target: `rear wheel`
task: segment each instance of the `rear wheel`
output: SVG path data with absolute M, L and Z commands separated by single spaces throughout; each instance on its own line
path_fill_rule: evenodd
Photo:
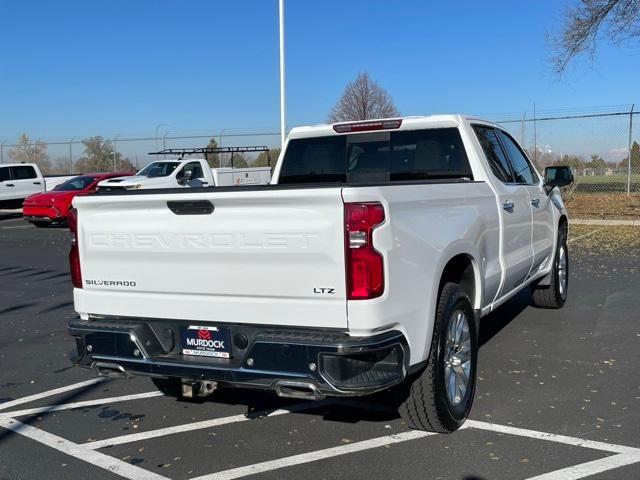
M 466 293 L 458 284 L 448 282 L 444 285 L 440 293 L 429 357 L 426 366 L 418 373 L 408 378 L 397 390 L 399 404 L 399 412 L 411 428 L 442 433 L 448 433 L 457 430 L 465 421 L 470 411 L 475 393 L 476 379 L 477 351 L 478 347 L 473 308 Z
M 569 262 L 566 224 L 561 224 L 558 234 L 558 239 L 553 268 L 550 274 L 550 280 L 549 285 L 535 285 L 532 289 L 533 305 L 537 307 L 557 309 L 561 308 L 564 304 L 567 298 L 569 275 Z

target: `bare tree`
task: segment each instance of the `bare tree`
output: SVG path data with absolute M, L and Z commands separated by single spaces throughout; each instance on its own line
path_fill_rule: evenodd
M 253 167 L 264 167 L 269 166 L 274 167 L 277 161 L 280 154 L 281 150 L 280 148 L 274 148 L 269 150 L 269 152 L 261 152 L 257 157 L 252 164 Z
M 562 74 L 574 59 L 582 55 L 586 55 L 591 59 L 595 58 L 597 41 L 603 36 L 616 45 L 636 41 L 640 38 L 640 0 L 581 0 L 579 4 L 566 10 L 564 14 L 564 21 L 561 30 L 551 41 L 555 48 L 555 53 L 552 59 L 554 69 L 557 74 Z
M 354 80 L 348 83 L 340 99 L 331 110 L 328 119 L 329 123 L 349 121 L 396 117 L 400 116 L 389 93 L 375 82 L 367 72 L 360 72 Z
M 120 152 L 116 152 L 114 163 L 114 152 L 112 143 L 99 136 L 83 139 L 82 142 L 85 148 L 83 156 L 76 161 L 75 168 L 79 173 L 98 172 L 113 172 L 115 167 L 119 171 L 135 171 L 136 169 L 128 158 L 124 158 Z
M 39 140 L 32 141 L 26 133 L 22 133 L 20 136 L 15 148 L 9 151 L 9 158 L 18 163 L 36 163 L 42 171 L 48 173 L 51 166 L 48 153 L 47 152 L 47 144 Z
M 214 168 L 218 168 L 221 166 L 219 154 L 215 153 L 205 153 L 205 157 L 210 167 Z M 215 138 L 211 138 L 206 148 L 212 148 L 214 149 L 219 147 Z

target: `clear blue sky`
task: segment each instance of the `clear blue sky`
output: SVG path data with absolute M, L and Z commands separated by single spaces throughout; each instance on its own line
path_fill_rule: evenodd
M 72 1 L 2 0 L 0 12 L 0 140 L 14 140 L 22 132 L 47 140 L 94 135 L 152 135 L 157 124 L 167 122 L 172 133 L 247 128 L 279 128 L 277 0 L 191 1 L 146 0 Z M 558 27 L 562 11 L 571 0 L 456 2 L 356 0 L 286 0 L 288 126 L 323 122 L 347 81 L 365 69 L 391 93 L 401 113 L 408 115 L 447 112 L 490 114 L 530 110 L 534 100 L 541 109 L 627 104 L 638 100 L 639 49 L 602 46 L 596 64 L 579 66 L 562 80 L 552 77 L 546 35 Z

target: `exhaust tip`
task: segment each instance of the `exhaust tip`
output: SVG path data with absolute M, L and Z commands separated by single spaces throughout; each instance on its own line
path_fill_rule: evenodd
M 290 398 L 310 400 L 321 400 L 325 398 L 325 395 L 321 393 L 315 385 L 309 382 L 289 381 L 281 381 L 276 384 L 275 390 L 277 395 L 284 398 Z
M 116 364 L 112 363 L 98 362 L 94 362 L 90 367 L 95 370 L 98 376 L 111 378 L 124 379 L 129 379 L 134 377 L 133 375 L 127 372 L 123 366 Z

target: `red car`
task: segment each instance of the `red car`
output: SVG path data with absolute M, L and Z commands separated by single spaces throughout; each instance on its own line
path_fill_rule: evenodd
M 32 223 L 37 227 L 44 227 L 55 224 L 66 224 L 67 215 L 73 198 L 78 195 L 84 195 L 92 193 L 96 191 L 98 182 L 111 177 L 119 177 L 133 175 L 128 171 L 127 173 L 89 173 L 75 177 L 55 187 L 53 190 L 32 195 L 26 198 L 23 204 L 23 218 L 27 221 Z

